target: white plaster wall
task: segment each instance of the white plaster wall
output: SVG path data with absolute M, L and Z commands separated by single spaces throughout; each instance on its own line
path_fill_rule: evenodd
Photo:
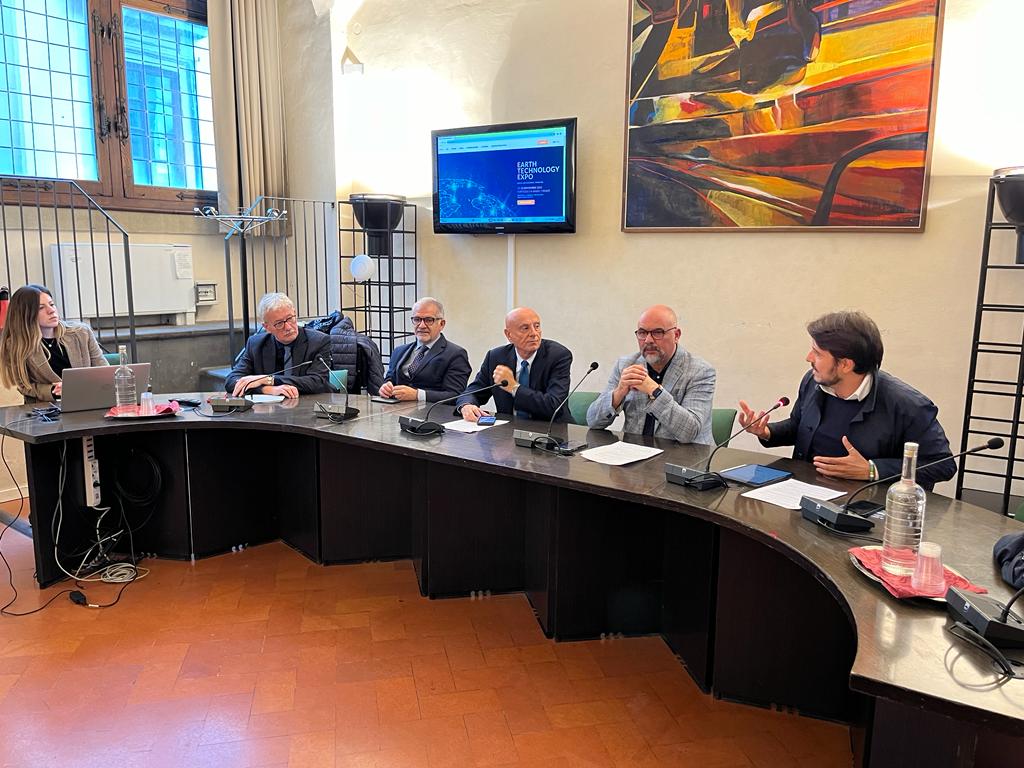
M 505 292 L 506 241 L 499 237 L 432 235 L 430 219 L 429 131 L 434 128 L 571 115 L 579 116 L 578 234 L 569 236 L 518 236 L 518 301 L 536 307 L 543 319 L 545 334 L 573 348 L 577 377 L 593 359 L 607 371 L 615 357 L 633 349 L 632 331 L 641 308 L 655 302 L 668 302 L 683 314 L 683 343 L 717 365 L 716 405 L 730 406 L 740 397 L 767 404 L 783 393 L 792 396 L 806 365 L 805 321 L 835 308 L 860 308 L 870 313 L 884 330 L 887 369 L 931 395 L 953 445 L 959 444 L 988 175 L 993 167 L 1024 163 L 1019 131 L 1024 106 L 1014 97 L 1015 47 L 990 45 L 993 30 L 1024 27 L 1024 5 L 1017 0 L 948 0 L 937 107 L 936 136 L 926 231 L 919 234 L 847 233 L 721 233 L 625 234 L 620 231 L 624 99 L 629 3 L 625 0 L 377 0 L 362 5 L 348 23 L 348 43 L 367 69 L 360 82 L 346 76 L 341 95 L 348 105 L 344 140 L 359 143 L 345 170 L 355 190 L 407 194 L 423 206 L 419 229 L 422 290 L 446 301 L 449 336 L 468 347 L 476 364 L 487 348 L 500 342 Z M 1011 238 L 1007 235 L 994 249 L 1010 259 Z M 1024 285 L 999 287 L 1020 300 Z

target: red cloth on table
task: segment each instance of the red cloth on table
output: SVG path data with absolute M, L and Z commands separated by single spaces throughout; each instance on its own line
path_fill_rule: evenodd
M 171 401 L 167 403 L 154 403 L 154 413 L 150 416 L 144 416 L 139 413 L 139 406 L 115 406 L 109 409 L 104 417 L 127 416 L 134 416 L 140 418 L 150 418 L 153 416 L 160 416 L 172 413 L 177 414 L 180 410 L 180 406 L 177 401 Z
M 882 567 L 882 548 L 872 549 L 861 547 L 853 547 L 848 551 L 860 562 L 863 567 L 879 578 L 888 592 L 898 598 L 921 597 L 936 597 L 940 595 L 922 593 L 911 585 L 911 576 L 896 576 L 885 571 Z M 975 585 L 965 578 L 956 574 L 943 564 L 947 590 L 951 586 L 981 594 L 988 593 L 986 588 Z

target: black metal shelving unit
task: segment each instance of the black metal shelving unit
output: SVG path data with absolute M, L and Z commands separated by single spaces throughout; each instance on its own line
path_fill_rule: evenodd
M 1024 485 L 1014 486 L 1015 480 L 1024 484 L 1024 469 L 1018 446 L 1021 435 L 1021 406 L 1024 399 L 1024 304 L 987 302 L 990 271 L 1024 270 L 1024 264 L 989 262 L 993 232 L 1014 231 L 1013 224 L 994 220 L 996 190 L 995 181 L 990 179 L 988 195 L 977 301 L 960 450 L 964 451 L 984 437 L 1002 437 L 1007 445 L 999 452 L 976 454 L 960 460 L 956 483 L 956 499 L 963 499 L 966 492 L 972 502 L 1011 515 L 1016 511 L 1010 505 L 1024 490 Z M 999 338 L 982 338 L 987 321 L 1006 315 L 1018 315 L 1019 321 L 1013 334 L 1004 328 Z M 1015 366 L 1016 380 L 979 372 L 999 367 L 1000 358 L 1004 372 Z M 969 484 L 973 478 L 978 484 Z
M 341 308 L 343 313 L 352 317 L 358 331 L 373 340 L 379 346 L 385 367 L 393 350 L 414 336 L 407 320 L 418 295 L 417 206 L 411 203 L 386 203 L 402 207 L 402 217 L 396 229 L 359 227 L 352 201 L 340 200 L 339 205 L 339 255 L 341 262 Z M 352 279 L 351 262 L 356 255 L 369 253 L 371 239 L 379 240 L 381 236 L 388 237 L 391 244 L 390 253 L 370 254 L 377 262 L 377 274 L 365 283 Z

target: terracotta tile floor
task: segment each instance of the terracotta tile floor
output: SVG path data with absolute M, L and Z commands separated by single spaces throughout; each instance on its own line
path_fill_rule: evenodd
M 420 598 L 409 561 L 319 568 L 280 543 L 189 564 L 169 561 L 148 562 L 152 574 L 128 588 L 117 607 L 100 611 L 74 606 L 63 596 L 43 612 L 28 618 L 0 618 L 0 766 L 331 766 L 359 768 L 469 766 L 674 766 L 723 767 L 851 766 L 848 730 L 842 726 L 716 701 L 700 692 L 658 637 L 554 644 L 543 636 L 523 595 L 432 601 Z M 22 594 L 13 610 L 36 608 L 54 592 L 33 586 L 31 541 L 11 530 L 1 542 Z M 87 591 L 92 602 L 111 600 L 115 587 L 101 584 Z

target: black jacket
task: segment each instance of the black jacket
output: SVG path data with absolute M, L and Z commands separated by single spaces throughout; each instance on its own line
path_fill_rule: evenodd
M 274 376 L 275 385 L 294 385 L 301 394 L 324 393 L 331 392 L 328 369 L 317 359 L 322 357 L 325 363 L 332 364 L 330 338 L 325 334 L 300 327 L 298 335 L 292 345 L 292 371 Z M 241 377 L 252 374 L 269 374 L 284 367 L 277 363 L 277 345 L 274 338 L 270 333 L 261 330 L 248 339 L 244 348 L 237 358 L 225 382 L 225 390 L 230 393 Z M 295 367 L 307 362 L 311 363 L 299 368 Z
M 330 342 L 333 358 L 333 365 L 336 370 L 348 370 L 348 391 L 358 394 L 365 388 L 369 394 L 376 395 L 384 380 L 384 371 L 380 351 L 377 345 L 366 336 L 355 331 L 351 318 L 344 316 L 330 329 Z
M 411 378 L 402 372 L 407 356 L 416 350 L 417 342 L 406 344 L 395 349 L 390 358 L 388 370 L 383 381 L 425 390 L 426 401 L 433 402 L 455 397 L 465 389 L 471 370 L 467 352 L 464 348 L 447 340 L 442 332 Z
M 930 399 L 897 378 L 880 370 L 875 372 L 871 391 L 849 426 L 847 437 L 853 445 L 866 459 L 874 461 L 880 478 L 901 473 L 904 442 L 919 443 L 918 466 L 951 455 L 948 439 L 937 419 L 938 409 Z M 793 458 L 812 462 L 814 457 L 808 455 L 812 440 L 820 422 L 823 399 L 830 396 L 821 390 L 809 370 L 801 382 L 798 398 L 788 419 L 769 424 L 770 440 L 761 442 L 767 447 L 794 445 Z M 950 479 L 956 473 L 956 462 L 951 459 L 918 472 L 917 483 L 930 491 L 935 483 Z
M 514 397 L 503 389 L 497 388 L 472 395 L 464 393 L 456 402 L 456 409 L 467 403 L 484 405 L 493 395 L 498 412 L 511 414 L 517 411 L 526 411 L 534 419 L 547 421 L 569 393 L 572 355 L 568 349 L 557 342 L 543 339 L 530 368 L 530 386 L 519 386 Z M 476 377 L 466 388 L 466 392 L 493 384 L 493 372 L 496 366 L 502 364 L 508 366 L 517 376 L 518 370 L 516 351 L 512 344 L 489 350 Z M 571 421 L 568 407 L 559 411 L 557 421 Z

